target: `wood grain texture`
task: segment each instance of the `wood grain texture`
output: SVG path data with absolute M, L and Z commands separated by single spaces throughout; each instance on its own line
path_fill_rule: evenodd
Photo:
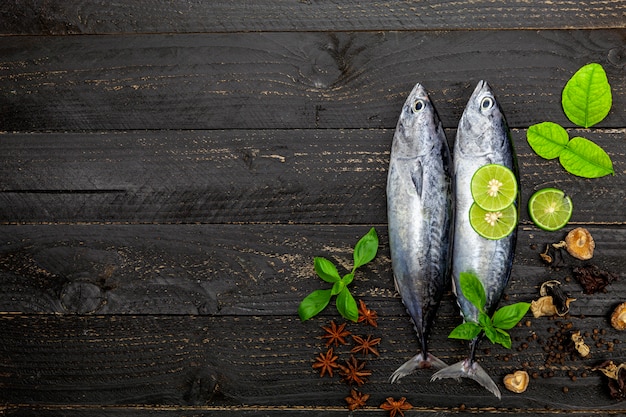
M 507 114 L 511 127 L 523 128 L 548 119 L 571 127 L 560 108 L 560 94 L 565 83 L 576 70 L 588 62 L 603 62 L 613 89 L 614 109 L 626 108 L 625 45 L 626 29 L 617 30 L 388 32 L 329 33 L 262 33 L 35 37 L 11 36 L 0 38 L 0 126 L 6 130 L 209 129 L 362 128 L 395 128 L 398 111 L 412 86 L 419 81 L 431 92 L 445 127 L 454 128 L 477 81 L 484 78 L 492 84 Z M 626 125 L 626 113 L 614 110 L 598 127 L 620 128 Z
M 389 152 L 393 131 L 389 129 L 338 130 L 190 131 L 59 133 L 4 133 L 0 141 L 0 223 L 88 222 L 93 223 L 121 222 L 140 223 L 273 223 L 376 224 L 386 220 L 386 200 L 385 191 Z M 624 216 L 626 157 L 623 151 L 625 129 L 570 130 L 570 136 L 581 135 L 593 140 L 607 151 L 612 158 L 616 175 L 593 180 L 576 177 L 565 172 L 558 162 L 541 159 L 528 147 L 525 130 L 513 129 L 512 134 L 516 147 L 522 185 L 522 208 L 534 191 L 547 186 L 556 186 L 568 192 L 576 206 L 571 222 L 581 224 L 625 224 Z M 526 210 L 521 210 L 522 224 L 530 224 Z M 447 130 L 448 139 L 453 144 L 455 131 Z
M 604 377 L 592 369 L 606 359 L 626 363 L 626 338 L 610 327 L 607 318 L 626 290 L 625 156 L 626 118 L 626 3 L 622 0 L 553 2 L 548 0 L 383 2 L 270 0 L 225 2 L 147 0 L 109 4 L 94 0 L 8 0 L 0 4 L 0 415 L 15 416 L 334 416 L 345 415 L 349 387 L 335 379 L 321 378 L 310 364 L 323 347 L 320 326 L 340 319 L 332 307 L 303 324 L 295 312 L 303 296 L 326 285 L 314 275 L 313 256 L 326 256 L 347 272 L 354 243 L 374 225 L 382 241 L 376 260 L 358 271 L 350 290 L 380 314 L 378 328 L 350 324 L 351 332 L 381 337 L 380 357 L 367 361 L 373 375 L 362 390 L 372 395 L 363 414 L 387 415 L 377 407 L 388 397 L 405 397 L 416 406 L 406 417 L 459 414 L 507 416 L 626 416 L 626 405 L 609 398 Z M 508 118 L 519 159 L 523 208 L 534 190 L 552 185 L 563 189 L 574 199 L 574 215 L 568 229 L 553 234 L 536 229 L 523 209 L 512 277 L 502 304 L 533 300 L 542 281 L 558 278 L 573 298 L 570 317 L 527 319 L 512 330 L 513 350 L 482 344 L 477 356 L 505 394 L 501 402 L 471 381 L 429 383 L 431 372 L 418 372 L 391 386 L 387 377 L 418 350 L 417 339 L 393 284 L 386 227 L 385 185 L 390 143 L 401 106 L 416 81 L 425 84 L 443 120 L 450 143 L 467 99 L 480 78 L 490 81 Z M 594 180 L 569 176 L 557 163 L 536 157 L 525 140 L 527 127 L 549 119 L 601 145 L 612 157 L 616 175 Z M 575 129 L 560 109 L 560 93 L 572 73 L 589 61 L 603 64 L 613 89 L 613 110 L 602 123 L 590 130 Z M 593 263 L 620 276 L 605 292 L 587 296 L 572 275 L 573 266 L 584 264 L 565 255 L 560 268 L 547 268 L 538 254 L 576 225 L 588 226 L 597 242 Z M 461 321 L 451 291 L 445 293 L 430 341 L 434 353 L 451 364 L 467 355 L 467 345 L 446 336 Z M 587 334 L 592 357 L 565 356 L 562 364 L 548 362 L 547 342 L 576 328 Z M 502 388 L 503 375 L 520 368 L 536 374 L 525 394 L 512 394 Z M 345 360 L 351 345 L 336 350 Z
M 320 326 L 329 322 L 330 318 L 319 318 L 303 324 L 293 317 L 129 316 L 20 316 L 0 316 L 0 327 L 4 335 L 0 365 L 4 399 L 13 404 L 66 405 L 67 409 L 79 404 L 120 405 L 205 405 L 238 407 L 243 410 L 252 406 L 310 407 L 323 403 L 325 407 L 342 407 L 350 388 L 335 378 L 321 378 L 311 366 L 314 357 L 323 350 Z M 426 371 L 409 376 L 397 384 L 390 384 L 387 379 L 394 369 L 415 353 L 417 343 L 407 317 L 385 317 L 379 319 L 379 327 L 373 330 L 357 324 L 350 327 L 354 334 L 372 333 L 382 335 L 379 358 L 368 359 L 367 366 L 373 374 L 361 389 L 372 395 L 370 405 L 377 406 L 390 396 L 404 396 L 420 408 L 459 407 L 463 404 L 467 407 L 523 409 L 529 412 L 546 408 L 568 410 L 625 411 L 624 405 L 609 399 L 603 387 L 601 375 L 591 369 L 601 360 L 626 360 L 626 343 L 619 343 L 612 352 L 600 347 L 590 359 L 568 358 L 563 365 L 544 367 L 546 354 L 539 343 L 530 343 L 526 349 L 517 349 L 533 331 L 542 338 L 550 337 L 549 329 L 556 321 L 535 319 L 531 327 L 516 327 L 510 332 L 517 340 L 512 351 L 485 344 L 477 356 L 503 390 L 503 399 L 499 400 L 471 381 L 429 382 L 431 372 Z M 458 321 L 439 318 L 431 339 L 433 350 L 442 359 L 449 362 L 461 360 L 467 352 L 465 342 L 448 343 L 445 334 Z M 525 394 L 512 394 L 502 387 L 502 376 L 523 366 L 524 362 L 530 372 L 553 372 L 554 376 L 534 378 Z M 587 317 L 583 320 L 573 317 L 568 319 L 574 328 L 589 331 L 604 326 L 604 320 Z M 343 358 L 348 358 L 350 345 L 335 350 Z M 619 338 L 612 330 L 602 337 Z M 567 375 L 570 371 L 579 377 L 574 381 Z
M 97 417 L 101 416 L 122 417 L 141 417 L 224 416 L 229 417 L 234 416 L 257 417 L 308 416 L 331 417 L 346 416 L 346 409 L 342 407 L 322 407 L 318 406 L 306 407 L 261 406 L 231 407 L 191 406 L 83 406 L 73 407 L 51 406 L 23 406 L 19 408 L 6 410 L 6 415 L 12 417 L 30 416 L 35 415 L 43 417 Z M 406 417 L 427 416 L 439 417 L 453 413 L 462 413 L 466 415 L 491 414 L 500 415 L 504 414 L 511 417 L 525 417 L 539 415 L 546 417 L 562 417 L 564 411 L 556 410 L 514 409 L 506 407 L 430 407 L 415 406 L 414 409 L 405 412 Z M 579 409 L 568 410 L 568 414 L 575 416 L 623 416 L 623 410 L 612 410 Z M 372 413 L 382 416 L 386 415 L 375 405 L 367 405 L 359 414 Z
M 11 313 L 76 314 L 176 314 L 246 316 L 295 316 L 299 302 L 310 292 L 326 285 L 314 275 L 313 256 L 323 256 L 335 261 L 346 274 L 352 266 L 351 248 L 370 226 L 220 225 L 48 225 L 32 226 L 5 226 L 0 229 L 0 311 Z M 571 281 L 565 288 L 578 300 L 572 313 L 604 318 L 621 299 L 623 280 L 613 284 L 611 291 L 590 297 L 582 295 L 582 287 L 571 279 L 571 268 L 582 263 L 566 255 L 563 269 L 554 272 L 545 266 L 539 256 L 547 244 L 559 242 L 567 231 L 551 233 L 523 226 L 519 230 L 512 282 L 507 291 L 511 300 L 528 301 L 536 297 L 540 284 L 551 278 Z M 376 225 L 381 244 L 376 261 L 361 272 L 353 290 L 358 297 L 376 300 L 378 310 L 385 315 L 403 315 L 403 310 L 394 291 L 387 237 L 386 225 Z M 626 254 L 626 230 L 622 227 L 590 227 L 597 244 L 593 263 L 624 277 Z M 457 317 L 452 302 L 441 309 L 442 316 Z
M 117 3 L 112 7 L 103 8 L 100 2 L 93 0 L 76 1 L 69 4 L 60 0 L 10 0 L 4 2 L 0 22 L 0 34 L 40 34 L 47 35 L 125 33 L 275 31 L 325 31 L 473 29 L 515 29 L 522 27 L 530 29 L 577 28 L 625 28 L 624 13 L 626 4 L 623 0 L 554 2 L 544 0 L 522 1 L 449 1 L 433 0 L 414 2 L 357 1 L 351 0 L 296 1 L 280 0 L 221 2 L 199 2 L 191 0 L 171 2 L 163 0 L 138 1 Z

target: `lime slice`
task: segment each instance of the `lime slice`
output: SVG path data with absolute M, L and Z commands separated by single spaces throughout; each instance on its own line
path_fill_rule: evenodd
M 483 209 L 475 203 L 470 208 L 469 214 L 470 218 L 470 223 L 473 229 L 481 236 L 487 239 L 495 240 L 503 238 L 509 235 L 517 227 L 517 210 L 515 205 L 510 205 L 502 210 L 494 211 L 488 211 Z
M 475 172 L 471 180 L 471 192 L 475 203 L 484 210 L 491 211 L 499 211 L 511 205 L 517 197 L 518 189 L 517 181 L 514 173 L 508 168 L 502 165 L 496 164 L 489 164 L 481 167 Z
M 554 188 L 544 188 L 534 193 L 530 198 L 528 204 L 529 214 L 534 223 L 541 229 L 549 231 L 555 231 L 560 229 L 566 225 L 570 219 L 573 211 L 573 204 L 571 198 L 562 191 Z

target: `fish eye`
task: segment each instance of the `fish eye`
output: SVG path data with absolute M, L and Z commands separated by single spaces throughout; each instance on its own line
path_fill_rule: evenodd
M 425 103 L 423 100 L 419 99 L 417 99 L 413 104 L 412 111 L 415 113 L 419 112 L 425 107 Z
M 493 98 L 489 97 L 484 97 L 481 102 L 480 105 L 481 110 L 488 110 L 493 107 L 494 103 L 494 102 Z

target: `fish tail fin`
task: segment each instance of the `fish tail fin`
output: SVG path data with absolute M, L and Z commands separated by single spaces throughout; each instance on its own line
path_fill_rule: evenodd
M 390 383 L 395 383 L 400 379 L 418 369 L 428 369 L 432 368 L 439 369 L 446 369 L 447 364 L 433 355 L 429 353 L 424 356 L 424 354 L 420 352 L 402 365 L 393 373 L 389 379 Z
M 470 378 L 477 382 L 493 394 L 499 399 L 501 399 L 501 393 L 494 381 L 478 363 L 469 359 L 465 359 L 450 366 L 440 370 L 432 376 L 431 381 L 447 378 L 453 378 L 457 379 L 464 378 Z

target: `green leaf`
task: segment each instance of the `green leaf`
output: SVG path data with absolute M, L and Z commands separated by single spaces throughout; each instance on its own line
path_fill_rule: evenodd
M 561 154 L 559 159 L 563 167 L 569 172 L 580 177 L 591 178 L 597 178 L 614 173 L 612 162 L 610 158 L 603 149 L 590 140 L 580 137 L 574 137 L 569 142 L 566 148 Z
M 580 68 L 571 78 L 564 87 L 562 94 L 562 106 L 565 113 L 569 120 L 578 125 L 587 128 L 594 125 L 604 119 L 607 115 L 612 105 L 612 98 L 611 89 L 605 72 L 602 66 L 596 63 L 591 63 Z
M 318 276 L 325 281 L 331 283 L 341 280 L 340 276 L 334 264 L 330 261 L 322 257 L 315 257 L 314 262 L 315 270 Z
M 544 122 L 530 126 L 527 132 L 527 140 L 533 151 L 543 158 L 548 159 L 553 159 L 558 157 L 566 147 L 569 140 L 569 136 L 566 130 L 558 124 L 551 122 Z
M 354 273 L 348 273 L 350 274 L 346 274 L 342 279 L 346 286 L 350 284 L 353 281 L 354 277 Z
M 339 293 L 336 300 L 336 304 L 338 312 L 346 319 L 357 323 L 358 317 L 358 309 L 357 304 L 355 300 L 347 288 L 343 288 L 345 289 Z
M 332 288 L 331 291 L 331 295 L 336 295 L 340 293 L 345 289 L 346 285 L 344 281 L 341 280 L 334 283 Z
M 494 314 L 492 318 L 493 326 L 497 328 L 507 330 L 513 328 L 524 316 L 528 311 L 530 307 L 530 303 L 516 303 L 516 304 L 505 306 L 497 310 Z
M 460 339 L 465 340 L 471 340 L 478 336 L 482 329 L 478 324 L 471 322 L 466 322 L 453 329 L 451 333 L 448 336 L 448 338 Z
M 359 267 L 364 265 L 373 260 L 376 255 L 378 247 L 378 237 L 376 232 L 374 228 L 371 228 L 370 231 L 359 240 L 356 245 L 353 253 L 354 263 L 353 272 Z
M 485 328 L 483 329 L 485 334 L 489 340 L 493 343 L 497 343 L 498 337 L 498 333 L 496 329 L 492 327 L 488 327 L 490 328 Z
M 479 321 L 479 325 L 484 329 L 489 329 L 494 327 L 491 318 L 485 313 L 481 311 L 478 317 Z
M 469 272 L 461 272 L 459 278 L 460 283 L 461 291 L 465 298 L 481 311 L 483 310 L 486 302 L 486 297 L 483 285 L 476 275 Z
M 494 343 L 499 344 L 508 349 L 510 349 L 512 345 L 510 335 L 506 332 L 504 330 L 498 329 L 496 328 L 494 333 L 492 334 L 492 338 L 489 339 Z
M 331 289 L 325 290 L 318 290 L 314 291 L 307 296 L 303 300 L 300 304 L 298 308 L 298 313 L 302 321 L 305 321 L 313 317 L 323 310 L 328 304 L 331 298 Z

